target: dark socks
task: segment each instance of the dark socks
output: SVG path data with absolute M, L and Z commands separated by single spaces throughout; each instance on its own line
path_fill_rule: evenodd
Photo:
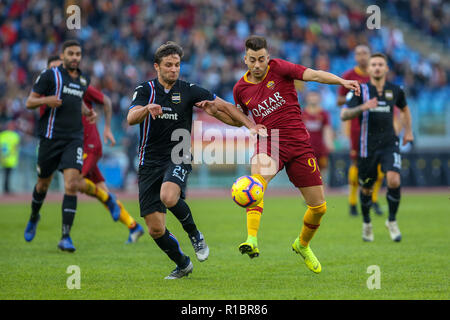
M 39 212 L 43 204 L 47 192 L 39 193 L 37 191 L 35 186 L 33 190 L 31 208 L 31 212 L 30 221 L 35 222 L 37 221 L 39 216 Z
M 187 258 L 181 250 L 177 239 L 170 233 L 167 228 L 163 236 L 154 240 L 159 247 L 166 253 L 171 260 L 175 262 L 175 264 L 181 268 L 186 268 Z
M 372 205 L 372 195 L 365 195 L 361 190 L 360 192 L 360 199 L 361 209 L 363 217 L 363 221 L 366 223 L 370 223 L 371 222 L 370 215 L 370 209 Z
M 175 206 L 168 208 L 175 216 L 180 222 L 181 223 L 184 230 L 188 233 L 189 237 L 195 237 L 198 235 L 198 231 L 194 221 L 189 207 L 186 202 L 182 199 L 180 198 Z
M 77 206 L 77 198 L 76 194 L 75 196 L 65 194 L 63 199 L 62 208 L 62 234 L 63 238 L 69 236 L 71 228 L 73 224 L 74 219 Z
M 400 188 L 400 187 L 396 188 L 388 188 L 386 196 L 389 208 L 389 221 L 394 221 L 396 220 L 396 216 L 400 202 L 401 195 Z

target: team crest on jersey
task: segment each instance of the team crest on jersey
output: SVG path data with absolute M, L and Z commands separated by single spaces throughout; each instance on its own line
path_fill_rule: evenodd
M 266 86 L 268 87 L 266 88 L 273 89 L 274 89 L 274 85 L 275 85 L 274 81 L 269 81 Z
M 385 98 L 388 100 L 392 100 L 393 98 L 393 94 L 392 90 L 386 90 L 385 93 Z
M 87 84 L 87 80 L 82 76 L 80 76 L 80 81 L 81 85 L 86 86 Z
M 175 92 L 174 94 L 173 92 L 171 99 L 172 99 L 172 103 L 177 104 L 181 102 L 181 96 L 179 92 Z

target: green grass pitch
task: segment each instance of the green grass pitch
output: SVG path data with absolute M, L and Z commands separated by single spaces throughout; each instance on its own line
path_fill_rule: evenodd
M 240 254 L 237 247 L 246 237 L 246 220 L 244 212 L 229 199 L 188 199 L 198 227 L 204 234 L 211 250 L 209 259 L 202 263 L 197 261 L 189 240 L 179 224 L 169 212 L 167 216 L 167 227 L 177 237 L 184 252 L 190 256 L 194 264 L 194 271 L 188 278 L 172 281 L 162 279 L 174 268 L 173 264 L 151 239 L 147 233 L 136 244 L 125 245 L 128 231 L 120 222 L 114 223 L 103 206 L 94 201 L 80 202 L 71 235 L 77 250 L 74 254 L 58 251 L 56 247 L 60 236 L 61 222 L 61 203 L 47 203 L 43 205 L 41 219 L 35 239 L 30 243 L 24 242 L 23 231 L 29 216 L 30 203 L 0 204 L 0 299 L 217 299 L 221 300 L 276 299 L 288 300 L 325 299 L 450 299 L 450 254 L 449 237 L 450 222 L 448 194 L 405 194 L 402 198 L 398 219 L 403 238 L 401 243 L 392 242 L 384 225 L 385 217 L 372 216 L 375 238 L 374 243 L 364 243 L 361 238 L 362 218 L 349 217 L 345 196 L 327 196 L 328 210 L 311 246 L 322 264 L 322 273 L 317 275 L 308 270 L 299 256 L 291 250 L 291 244 L 299 232 L 305 207 L 301 198 L 269 197 L 265 200 L 265 206 L 259 234 L 260 257 L 252 260 Z M 66 283 L 68 276 L 66 270 L 69 265 L 78 265 L 81 271 L 81 289 L 68 290 Z M 366 283 L 371 274 L 366 273 L 370 265 L 379 265 L 381 289 L 369 290 Z M 125 205 L 140 224 L 144 220 L 138 217 L 138 201 L 126 201 Z M 382 205 L 387 211 L 385 197 L 380 195 Z

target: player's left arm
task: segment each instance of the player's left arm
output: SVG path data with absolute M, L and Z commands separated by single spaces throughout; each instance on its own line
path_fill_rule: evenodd
M 400 109 L 402 113 L 402 117 L 404 130 L 403 142 L 402 144 L 403 146 L 410 142 L 414 142 L 414 139 L 412 131 L 412 118 L 410 110 L 408 106 L 407 105 L 402 109 Z
M 105 119 L 105 123 L 103 135 L 104 139 L 104 143 L 108 143 L 108 139 L 111 143 L 111 146 L 114 146 L 116 142 L 113 134 L 111 130 L 112 107 L 112 103 L 110 98 L 99 90 L 93 86 L 89 85 L 87 90 L 85 96 L 88 100 L 92 101 L 97 104 L 103 105 L 104 115 Z
M 104 138 L 104 143 L 107 143 L 108 139 L 111 143 L 111 146 L 114 146 L 116 143 L 114 136 L 111 130 L 112 107 L 112 102 L 108 95 L 103 95 L 103 106 L 105 118 L 105 125 L 103 134 Z
M 330 84 L 341 85 L 349 90 L 353 90 L 358 97 L 360 94 L 360 87 L 358 81 L 354 80 L 345 80 L 338 76 L 328 72 L 320 70 L 316 70 L 308 68 L 303 72 L 303 79 L 301 80 L 308 81 L 312 81 L 321 83 L 326 84 Z
M 412 131 L 412 120 L 411 113 L 406 100 L 405 94 L 402 88 L 401 87 L 398 91 L 397 99 L 395 103 L 395 105 L 399 108 L 402 113 L 404 131 L 403 142 L 403 146 L 410 142 L 413 142 L 414 139 Z

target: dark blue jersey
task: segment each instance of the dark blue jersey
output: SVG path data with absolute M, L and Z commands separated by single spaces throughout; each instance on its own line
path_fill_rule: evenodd
M 361 130 L 360 131 L 360 157 L 365 158 L 370 156 L 377 150 L 388 147 L 394 146 L 398 146 L 398 139 L 395 132 L 393 123 L 394 111 L 394 106 L 403 109 L 407 104 L 404 91 L 397 85 L 386 82 L 380 95 L 378 94 L 376 87 L 369 83 L 360 85 L 361 89 L 361 95 L 357 96 L 352 93 L 348 93 L 347 108 L 353 108 L 358 106 L 373 98 L 377 98 L 378 102 L 377 108 L 371 109 L 363 112 L 359 117 Z
M 193 108 L 195 103 L 205 100 L 215 100 L 215 95 L 205 89 L 198 86 L 178 79 L 168 93 L 156 78 L 152 80 L 141 84 L 135 89 L 130 109 L 138 105 L 145 106 L 152 103 L 161 105 L 163 114 L 153 119 L 149 114 L 140 125 L 139 160 L 139 166 L 150 166 L 160 163 L 164 163 L 170 160 L 173 152 L 175 156 L 190 162 L 191 156 L 187 151 L 190 147 L 190 135 L 192 124 Z
M 62 65 L 58 67 L 44 70 L 39 76 L 33 86 L 33 91 L 43 96 L 56 96 L 63 101 L 60 107 L 53 108 L 47 107 L 39 120 L 38 135 L 48 139 L 65 139 L 78 138 L 83 139 L 82 108 L 82 100 L 89 84 L 89 79 L 82 75 L 80 70 L 78 77 L 72 78 L 66 69 Z

